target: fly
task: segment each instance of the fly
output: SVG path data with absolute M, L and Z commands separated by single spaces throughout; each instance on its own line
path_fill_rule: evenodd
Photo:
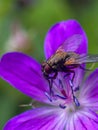
M 82 66 L 83 63 L 91 63 L 98 62 L 98 55 L 94 55 L 80 54 L 75 53 L 74 51 L 78 49 L 79 46 L 82 41 L 82 39 L 81 35 L 77 34 L 76 34 L 72 36 L 65 41 L 56 51 L 51 57 L 44 62 L 42 64 L 42 70 L 43 74 L 46 79 L 55 79 L 57 76 L 59 71 L 60 72 L 64 72 L 68 74 L 73 73 L 73 76 L 72 81 L 74 78 L 75 74 L 74 69 L 78 67 L 81 67 L 79 68 L 83 69 Z M 71 45 L 72 43 L 72 47 Z M 74 43 L 74 47 L 73 45 Z M 66 50 L 68 51 L 65 51 Z
M 80 54 L 76 53 L 75 50 L 77 50 L 79 46 L 82 41 L 82 39 L 81 35 L 77 34 L 75 35 L 74 35 L 66 40 L 56 51 L 53 55 L 44 62 L 42 64 L 42 68 L 43 76 L 48 80 L 50 88 L 50 95 L 52 92 L 52 85 L 54 78 L 55 80 L 58 74 L 58 72 L 64 72 L 66 76 L 67 75 L 71 75 L 72 74 L 71 84 L 70 84 L 72 92 L 73 97 L 75 102 L 76 102 L 77 99 L 76 98 L 74 95 L 73 88 L 73 86 L 72 86 L 75 75 L 75 70 L 73 69 L 80 67 L 80 69 L 86 69 L 82 67 L 82 64 L 85 63 L 91 63 L 98 62 L 98 55 L 94 55 Z
M 83 69 L 82 66 L 83 63 L 91 63 L 98 62 L 98 55 L 90 55 L 82 54 L 78 54 L 74 52 L 66 52 L 59 50 L 57 50 L 57 52 L 49 58 L 49 59 L 42 63 L 42 70 L 43 74 L 46 79 L 55 79 L 57 76 L 58 72 L 73 73 L 74 75 L 74 69 L 78 67 L 81 67 L 79 68 Z M 74 79 L 74 76 L 73 77 Z

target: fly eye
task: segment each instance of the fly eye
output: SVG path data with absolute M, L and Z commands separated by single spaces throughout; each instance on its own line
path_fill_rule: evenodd
M 45 67 L 45 72 L 47 73 L 51 73 L 51 69 L 49 65 L 47 64 Z

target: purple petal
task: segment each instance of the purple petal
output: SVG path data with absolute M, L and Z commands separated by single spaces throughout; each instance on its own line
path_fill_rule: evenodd
M 61 118 L 62 116 L 59 109 L 47 107 L 48 108 L 39 108 L 31 110 L 30 110 L 19 115 L 13 118 L 8 121 L 4 128 L 4 130 L 63 130 L 63 125 L 61 119 L 63 118 Z
M 87 51 L 87 38 L 85 33 L 83 29 L 79 23 L 75 20 L 66 20 L 68 21 L 63 21 L 56 24 L 51 27 L 46 36 L 45 40 L 45 44 L 44 46 L 46 58 L 48 58 L 55 53 L 58 48 L 62 45 L 64 45 L 64 50 L 67 51 L 74 51 L 80 54 L 82 53 L 86 53 Z
M 82 83 L 84 74 L 84 70 L 80 69 L 81 68 L 77 68 L 73 71 L 75 72 L 74 82 L 73 80 L 74 89 L 78 89 L 76 88 L 80 87 L 81 83 Z M 84 66 L 84 68 L 85 68 L 85 67 Z
M 3 56 L 1 60 L 0 69 L 0 76 L 5 80 L 8 82 L 14 87 L 25 94 L 31 97 L 41 101 L 45 101 L 47 99 L 44 93 L 48 89 L 48 85 L 42 76 L 41 68 L 40 64 L 35 61 L 35 60 L 28 56 L 24 54 L 16 52 L 11 52 L 13 53 L 8 53 Z
M 83 110 L 85 111 L 81 111 L 77 113 L 76 114 L 74 117 L 74 122 L 75 130 L 98 130 L 98 115 L 90 110 Z
M 66 127 L 66 130 L 97 130 L 98 128 L 98 115 L 92 111 L 87 109 L 82 109 L 81 111 L 81 107 L 78 111 L 74 111 L 76 112 L 74 113 L 69 114 L 69 119 L 67 121 L 65 129 Z
M 98 88 L 98 69 L 97 69 L 93 72 L 92 72 L 85 82 L 84 86 L 82 87 L 80 91 L 81 91 L 81 93 L 80 97 L 82 97 L 82 99 L 85 103 L 87 106 L 92 107 L 94 107 L 92 108 L 96 110 L 97 109 L 98 111 L 98 90 L 97 92 Z

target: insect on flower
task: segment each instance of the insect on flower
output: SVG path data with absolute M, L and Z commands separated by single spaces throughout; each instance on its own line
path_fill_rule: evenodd
M 42 64 L 42 70 L 44 77 L 48 80 L 50 85 L 50 90 L 52 87 L 52 82 L 57 76 L 59 71 L 60 72 L 64 72 L 65 74 L 65 76 L 72 74 L 72 80 L 71 78 L 72 84 L 75 76 L 75 71 L 74 69 L 78 67 L 80 67 L 80 69 L 82 69 L 86 70 L 87 69 L 83 68 L 82 64 L 85 63 L 89 63 L 98 62 L 98 55 L 77 54 L 76 52 L 70 51 L 66 52 L 64 49 L 67 44 L 68 46 L 70 42 L 71 44 L 75 43 L 75 46 L 73 46 L 73 50 L 76 50 L 80 44 L 82 39 L 81 37 L 82 36 L 78 34 L 74 34 L 74 35 L 67 39 L 57 50 L 51 57 L 44 62 Z
M 27 55 L 20 52 L 9 52 L 5 54 L 1 57 L 0 64 L 0 74 L 1 78 L 10 84 L 15 88 L 21 92 L 26 95 L 39 102 L 42 103 L 40 107 L 33 108 L 14 117 L 7 122 L 2 130 L 47 130 L 45 129 L 52 130 L 98 130 L 98 72 L 98 68 L 86 77 L 84 71 L 85 67 L 81 64 L 91 60 L 91 59 L 96 61 L 98 57 L 87 55 L 88 44 L 87 39 L 85 32 L 79 23 L 75 20 L 69 20 L 65 21 L 62 21 L 54 25 L 48 32 L 45 38 L 45 45 L 44 43 L 46 61 L 46 65 L 41 68 L 41 64 L 31 57 Z M 66 54 L 66 55 L 70 54 L 69 51 L 73 52 L 73 55 L 69 55 L 76 61 L 70 63 L 76 63 L 78 60 L 78 66 L 76 67 L 67 69 L 68 70 L 74 70 L 75 74 L 74 82 L 73 86 L 74 94 L 76 98 L 73 98 L 73 94 L 71 90 L 71 86 L 70 82 L 73 76 L 71 72 L 70 72 L 70 76 L 65 76 L 68 72 L 61 70 L 57 70 L 64 62 L 56 62 L 56 71 L 47 64 L 47 61 L 50 64 L 51 57 L 54 64 L 54 59 L 56 60 L 57 55 L 57 61 L 61 60 L 63 56 L 62 54 Z M 46 80 L 53 80 L 52 89 L 52 95 L 50 95 L 49 84 Z M 74 89 L 79 85 L 79 91 Z M 50 72 L 46 72 L 47 68 L 49 68 Z M 80 64 L 84 69 L 79 68 Z M 67 68 L 68 64 L 63 66 Z M 63 58 L 68 60 L 66 56 Z M 66 45 L 61 43 L 66 42 Z M 69 68 L 72 65 L 70 64 Z M 57 72 L 57 75 L 54 74 Z M 46 76 L 46 79 L 43 77 Z M 50 103 L 50 99 L 52 100 Z M 70 37 L 70 43 L 69 39 Z M 32 106 L 32 104 L 29 105 Z M 52 66 L 53 68 L 53 63 Z M 74 66 L 77 64 L 73 65 Z

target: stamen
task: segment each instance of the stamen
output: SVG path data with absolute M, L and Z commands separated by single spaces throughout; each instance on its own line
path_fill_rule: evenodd
M 67 108 L 66 107 L 65 105 L 61 104 L 59 104 L 59 107 L 63 109 Z
M 45 93 L 45 94 L 49 100 L 51 103 L 52 101 L 52 99 L 50 95 L 46 92 Z
M 66 99 L 67 98 L 66 93 L 63 86 L 62 81 L 59 79 L 58 78 L 59 82 L 59 86 L 61 86 L 60 89 L 60 91 L 63 96 L 57 95 L 63 99 Z
M 74 91 L 74 92 L 79 91 L 79 86 L 75 88 Z
M 68 98 L 57 94 L 55 95 L 53 95 L 58 97 L 65 100 L 66 99 Z
M 79 108 L 80 104 L 78 100 L 75 96 L 73 96 L 74 100 L 74 101 L 77 107 L 78 106 Z
M 45 94 L 51 103 L 53 100 L 62 99 L 63 100 L 67 99 L 66 93 L 64 89 L 63 90 L 63 85 L 61 80 L 59 79 L 58 78 L 59 82 L 59 90 L 58 88 L 59 91 L 54 90 L 56 89 L 52 89 L 53 81 L 54 80 L 48 80 L 49 82 L 50 91 L 49 92 L 45 92 Z
M 75 105 L 79 107 L 80 105 L 80 104 L 77 98 L 75 97 L 73 89 L 73 82 L 70 80 L 69 82 L 71 87 L 73 98 L 74 103 L 75 101 Z
M 73 88 L 73 84 L 72 80 L 69 80 L 71 88 L 72 86 Z

